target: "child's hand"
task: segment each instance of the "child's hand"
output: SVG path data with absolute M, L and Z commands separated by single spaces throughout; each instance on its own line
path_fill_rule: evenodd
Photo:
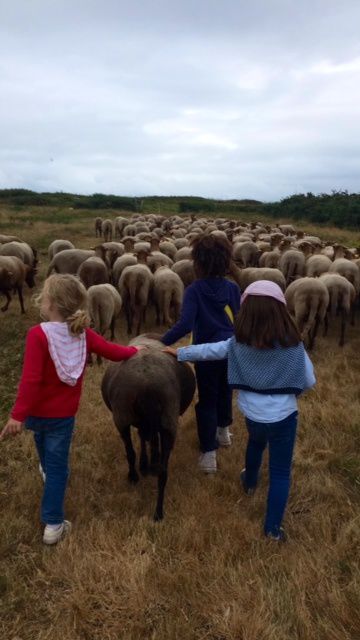
M 164 347 L 166 348 L 162 349 L 163 352 L 168 353 L 173 356 L 176 357 L 177 357 L 177 349 L 170 347 Z
M 10 435 L 15 436 L 21 433 L 23 429 L 23 424 L 20 422 L 12 418 L 10 418 L 0 434 L 0 440 Z

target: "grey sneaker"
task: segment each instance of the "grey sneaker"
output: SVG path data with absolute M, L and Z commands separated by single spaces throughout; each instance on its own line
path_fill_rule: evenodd
M 52 545 L 57 543 L 63 536 L 71 530 L 71 523 L 65 519 L 62 524 L 56 525 L 46 525 L 44 530 L 43 537 L 43 543 L 48 545 Z
M 286 542 L 287 538 L 287 537 L 283 528 L 284 527 L 279 527 L 277 533 L 270 532 L 266 533 L 265 532 L 266 537 L 275 541 L 284 542 Z
M 46 479 L 46 475 L 40 462 L 39 465 L 39 472 L 41 476 L 43 483 L 45 483 Z
M 198 463 L 199 469 L 205 473 L 211 474 L 212 473 L 216 473 L 217 469 L 216 450 L 215 450 L 204 453 L 202 453 L 199 458 L 199 462 Z
M 229 428 L 230 427 L 218 427 L 217 430 L 217 439 L 220 446 L 225 447 L 230 447 L 232 443 L 231 439 L 232 433 L 230 433 Z

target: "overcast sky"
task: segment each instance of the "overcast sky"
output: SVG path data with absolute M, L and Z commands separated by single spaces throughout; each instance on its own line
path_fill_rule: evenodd
M 127 195 L 198 195 L 223 198 L 254 198 L 271 201 L 296 192 L 330 192 L 333 188 L 359 192 L 360 156 L 360 0 L 251 0 L 87 0 L 0 0 L 0 188 L 23 187 L 41 191 L 100 192 Z

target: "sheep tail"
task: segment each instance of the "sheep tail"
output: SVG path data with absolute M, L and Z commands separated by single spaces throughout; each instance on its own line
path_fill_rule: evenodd
M 139 429 L 140 435 L 149 441 L 152 435 L 159 430 L 161 426 L 162 410 L 162 405 L 160 395 L 158 389 L 150 387 L 140 392 L 135 400 L 134 407 L 136 418 L 136 425 Z
M 309 308 L 310 306 L 308 318 L 303 330 L 303 337 L 307 336 L 310 331 L 313 327 L 315 323 L 316 317 L 318 313 L 318 297 L 318 295 L 311 296 L 310 301 Z

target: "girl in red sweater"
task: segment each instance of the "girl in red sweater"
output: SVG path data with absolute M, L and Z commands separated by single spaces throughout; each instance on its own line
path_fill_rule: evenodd
M 43 540 L 44 544 L 55 544 L 72 525 L 64 518 L 63 504 L 68 476 L 68 458 L 76 414 L 80 400 L 83 378 L 88 355 L 94 353 L 114 361 L 126 360 L 136 354 L 140 347 L 126 347 L 109 342 L 87 327 L 88 323 L 87 306 L 87 291 L 76 276 L 55 274 L 48 278 L 38 299 L 41 317 L 47 320 L 31 328 L 27 333 L 23 369 L 16 400 L 7 423 L 0 434 L 0 440 L 8 435 L 15 435 L 21 432 L 24 425 L 34 432 L 34 438 L 40 461 L 40 469 L 44 482 L 44 490 L 41 507 L 41 517 L 45 525 Z

